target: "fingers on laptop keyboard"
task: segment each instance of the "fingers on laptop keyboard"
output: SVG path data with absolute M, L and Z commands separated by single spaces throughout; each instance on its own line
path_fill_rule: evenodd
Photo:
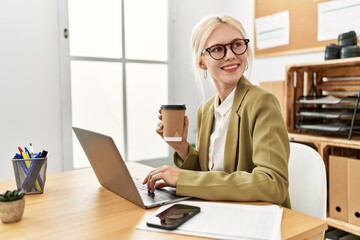
M 149 196 L 153 198 L 155 197 L 155 193 L 153 192 L 148 191 L 148 196 Z

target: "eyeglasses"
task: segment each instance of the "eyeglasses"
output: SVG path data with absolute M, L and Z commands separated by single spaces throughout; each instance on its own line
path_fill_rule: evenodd
M 240 55 L 244 54 L 247 50 L 249 41 L 251 41 L 248 39 L 234 39 L 233 41 L 227 44 L 217 44 L 205 49 L 202 53 L 204 54 L 204 53 L 208 52 L 211 57 L 215 60 L 220 60 L 222 59 L 226 56 L 227 52 L 227 46 L 230 46 L 231 51 L 236 55 Z

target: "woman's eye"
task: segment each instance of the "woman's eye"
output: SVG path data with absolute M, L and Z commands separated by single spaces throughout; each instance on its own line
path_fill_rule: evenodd
M 234 48 L 238 48 L 242 46 L 243 45 L 242 41 L 237 41 L 233 43 L 232 46 Z
M 222 52 L 223 51 L 223 47 L 221 46 L 216 46 L 212 48 L 211 47 L 211 52 L 215 53 L 216 52 Z

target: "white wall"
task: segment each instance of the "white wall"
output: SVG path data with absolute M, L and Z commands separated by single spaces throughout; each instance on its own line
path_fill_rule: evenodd
M 0 46 L 0 79 L 1 83 L 0 92 L 0 108 L 1 112 L 0 123 L 0 179 L 9 179 L 14 177 L 13 169 L 11 160 L 17 151 L 17 146 L 28 146 L 31 141 L 35 150 L 40 151 L 44 149 L 48 151 L 48 172 L 58 171 L 62 169 L 63 150 L 62 143 L 62 128 L 59 54 L 58 8 L 56 0 L 13 0 L 11 1 L 2 1 L 0 5 L 0 27 L 1 31 Z
M 68 72 L 64 72 L 64 64 L 69 59 L 61 54 L 68 47 L 62 38 L 60 26 L 66 17 L 63 13 L 59 12 L 59 5 L 63 5 L 64 0 L 14 0 L 10 1 L 2 1 L 0 5 L 0 27 L 1 31 L 0 46 L 0 79 L 1 83 L 0 94 L 0 179 L 9 179 L 14 177 L 11 160 L 17 150 L 17 146 L 25 147 L 31 141 L 37 151 L 44 149 L 49 150 L 48 172 L 60 171 L 71 168 L 71 124 L 70 95 L 68 77 Z M 228 13 L 241 20 L 253 44 L 254 22 L 254 0 L 172 0 L 174 7 L 172 11 L 173 22 L 171 26 L 175 41 L 172 46 L 173 66 L 172 70 L 173 82 L 172 99 L 187 104 L 190 121 L 189 141 L 194 142 L 195 138 L 195 120 L 196 112 L 201 100 L 197 91 L 191 64 L 190 36 L 193 25 L 207 14 L 218 13 Z M 313 61 L 321 61 L 324 53 L 312 53 L 255 59 L 251 81 L 257 85 L 260 81 L 285 80 L 285 65 Z M 211 83 L 206 82 L 206 95 L 210 97 L 214 92 Z

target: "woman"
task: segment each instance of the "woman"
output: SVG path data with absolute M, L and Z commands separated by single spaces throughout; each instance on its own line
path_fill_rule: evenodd
M 175 151 L 174 160 L 176 167 L 165 166 L 152 170 L 143 182 L 148 185 L 149 191 L 166 186 L 176 187 L 177 194 L 210 200 L 251 201 L 264 201 L 291 207 L 288 195 L 288 172 L 287 167 L 289 155 L 289 145 L 287 131 L 282 117 L 277 99 L 269 93 L 251 84 L 243 75 L 248 67 L 248 60 L 252 58 L 245 32 L 240 22 L 229 16 L 207 16 L 194 27 L 192 37 L 192 46 L 195 68 L 204 72 L 204 78 L 209 73 L 215 85 L 217 94 L 205 102 L 199 109 L 197 115 L 197 137 L 196 148 L 191 147 L 187 140 L 187 134 L 189 122 L 186 116 L 185 120 L 183 138 L 181 142 L 167 142 Z M 157 131 L 161 137 L 163 127 L 160 122 Z

